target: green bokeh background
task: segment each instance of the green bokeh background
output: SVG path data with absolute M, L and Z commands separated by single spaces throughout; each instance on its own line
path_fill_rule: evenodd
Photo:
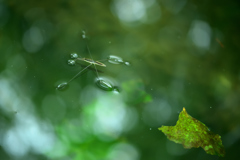
M 240 66 L 240 38 L 239 33 L 240 23 L 240 3 L 236 0 L 226 1 L 160 0 L 53 0 L 49 1 L 25 0 L 0 0 L 0 152 L 0 159 L 7 160 L 45 159 L 76 160 L 157 160 L 161 159 L 176 160 L 194 159 L 198 160 L 231 159 L 237 159 L 240 148 Z M 207 155 L 202 148 L 186 150 L 179 144 L 169 141 L 157 128 L 163 125 L 175 125 L 179 114 L 184 106 L 190 115 L 207 125 L 211 131 L 222 136 L 222 140 L 226 150 L 226 157 L 222 158 L 215 156 Z M 110 55 L 116 55 L 131 63 L 131 66 L 117 65 L 106 63 L 106 68 L 97 68 L 101 71 L 100 76 L 108 79 L 120 88 L 120 93 L 108 92 L 97 87 L 95 83 L 96 75 L 93 71 L 89 70 L 73 81 L 65 91 L 59 91 L 55 89 L 58 84 L 69 79 L 81 70 L 81 66 L 68 66 L 69 53 L 76 52 L 83 57 L 89 57 L 85 44 L 81 37 L 82 30 L 86 31 L 89 46 L 94 60 L 103 59 Z

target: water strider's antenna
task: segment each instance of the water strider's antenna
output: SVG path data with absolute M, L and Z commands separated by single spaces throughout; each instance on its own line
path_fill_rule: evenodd
M 86 38 L 85 31 L 82 31 L 83 35 L 82 33 L 82 38 L 83 38 L 86 44 L 89 55 L 90 53 L 90 58 L 93 60 L 90 50 L 88 46 L 88 44 L 86 40 Z M 99 81 L 99 76 L 95 63 L 91 63 L 93 64 L 97 74 L 97 78 Z

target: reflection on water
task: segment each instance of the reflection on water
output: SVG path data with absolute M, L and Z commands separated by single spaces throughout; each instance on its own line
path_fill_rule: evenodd
M 111 9 L 114 15 L 119 18 L 120 22 L 121 22 L 126 25 L 132 26 L 137 25 L 144 23 L 152 23 L 158 20 L 161 16 L 161 9 L 158 3 L 154 0 L 113 0 L 112 2 Z
M 143 114 L 143 118 L 144 122 L 150 126 L 156 126 L 156 127 L 160 125 L 164 124 L 170 119 L 172 112 L 172 108 L 169 104 L 169 103 L 164 100 L 157 100 L 159 101 L 154 101 L 146 105 L 144 108 Z
M 24 156 L 30 152 L 30 151 L 34 151 L 36 153 L 41 154 L 53 148 L 52 147 L 55 142 L 55 136 L 53 132 L 53 128 L 51 124 L 48 123 L 37 118 L 35 109 L 35 105 L 30 98 L 32 98 L 23 90 L 23 86 L 14 85 L 17 81 L 16 77 L 7 75 L 1 72 L 0 86 L 1 90 L 0 91 L 0 104 L 1 110 L 4 114 L 6 118 L 10 118 L 12 123 L 8 125 L 10 126 L 1 127 L 2 131 L 1 132 L 1 136 L 3 137 L 2 142 L 3 149 L 15 158 Z M 15 113 L 11 112 L 14 111 Z
M 227 152 L 226 159 L 236 159 L 238 151 L 240 134 L 239 125 L 240 118 L 239 101 L 240 97 L 239 38 L 238 14 L 239 6 L 236 0 L 226 3 L 207 1 L 202 2 L 182 0 L 134 0 L 88 1 L 53 1 L 35 1 L 31 3 L 20 3 L 16 1 L 0 1 L 0 129 L 1 159 L 23 160 L 28 159 L 56 159 L 95 160 L 104 159 L 108 160 L 119 159 L 129 160 L 188 159 L 218 159 L 204 153 L 201 149 L 186 150 L 167 140 L 165 136 L 156 129 L 162 125 L 174 125 L 179 111 L 184 107 L 213 131 L 221 135 Z
M 31 28 L 27 31 L 25 33 L 23 37 L 23 38 L 22 42 L 24 47 L 26 50 L 27 51 L 31 53 L 34 53 L 40 50 L 42 47 L 44 43 L 43 32 L 42 34 L 40 29 L 36 27 L 33 27 Z
M 193 22 L 191 29 L 189 33 L 189 35 L 191 39 L 191 40 L 195 45 L 201 49 L 209 49 L 210 45 L 211 35 L 211 29 L 207 23 L 202 21 L 197 20 Z
M 109 152 L 107 156 L 107 159 L 112 160 L 117 160 L 119 157 L 119 159 L 130 160 L 138 160 L 140 156 L 140 154 L 135 147 L 130 144 L 124 143 L 120 143 L 118 144 L 117 144 L 111 147 Z

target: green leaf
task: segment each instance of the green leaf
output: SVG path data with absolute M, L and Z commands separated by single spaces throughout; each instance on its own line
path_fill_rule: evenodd
M 162 131 L 167 137 L 169 140 L 182 144 L 185 148 L 189 149 L 193 147 L 198 148 L 198 147 L 202 147 L 206 152 L 207 153 L 213 155 L 217 155 L 223 157 L 225 154 L 224 146 L 222 145 L 221 136 L 217 135 L 210 131 L 206 125 L 196 119 L 192 117 L 186 112 L 185 108 L 183 108 L 183 111 L 179 114 L 179 118 L 175 126 L 163 126 L 159 128 L 158 129 Z

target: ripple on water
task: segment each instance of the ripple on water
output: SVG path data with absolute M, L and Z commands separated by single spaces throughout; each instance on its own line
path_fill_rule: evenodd
M 119 91 L 119 87 L 112 85 L 114 83 L 109 79 L 105 78 L 101 77 L 102 78 L 97 78 L 95 83 L 96 83 L 97 86 L 101 89 L 107 91 L 111 91 L 119 93 L 120 89 Z
M 78 58 L 78 54 L 76 53 L 71 53 L 70 56 L 73 60 L 74 59 Z
M 62 90 L 66 88 L 68 85 L 68 83 L 66 82 L 64 82 L 62 83 L 58 85 L 57 85 L 56 89 L 58 90 Z
M 113 55 L 109 55 L 109 57 L 107 59 L 109 63 L 116 64 L 125 64 L 126 66 L 130 66 L 131 65 L 130 62 L 125 61 L 120 57 Z
M 75 60 L 68 60 L 68 65 L 73 66 L 76 64 Z

